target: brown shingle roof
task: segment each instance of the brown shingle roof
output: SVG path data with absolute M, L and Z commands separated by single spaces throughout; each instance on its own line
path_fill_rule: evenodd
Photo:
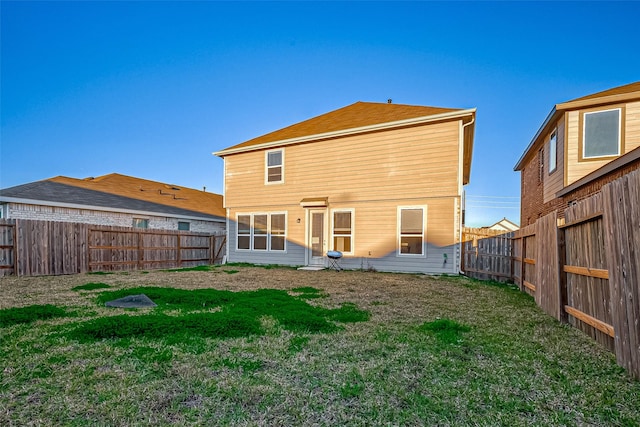
M 126 197 L 154 203 L 213 215 L 225 218 L 227 213 L 223 207 L 223 196 L 219 194 L 197 190 L 119 174 L 114 173 L 94 178 L 79 179 L 62 176 L 55 177 L 48 180 L 54 182 Z
M 239 149 L 268 143 L 333 132 L 410 119 L 457 111 L 462 111 L 457 109 L 384 103 L 357 102 L 350 105 L 309 119 L 258 137 L 228 148 L 222 151 Z
M 602 91 L 589 95 L 574 99 L 567 102 L 571 102 L 587 100 L 605 97 L 605 96 L 618 95 L 634 92 L 640 91 L 640 81 L 636 82 Z

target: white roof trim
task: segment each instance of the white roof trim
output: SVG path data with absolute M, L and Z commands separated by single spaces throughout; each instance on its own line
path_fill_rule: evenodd
M 476 113 L 476 108 L 460 110 L 432 115 L 383 123 L 317 134 L 275 141 L 254 145 L 236 148 L 227 149 L 211 153 L 217 156 L 222 157 L 226 155 L 258 150 L 281 146 L 313 141 L 319 139 L 332 138 L 346 136 L 366 132 L 383 130 L 403 126 L 422 124 L 441 120 L 467 116 Z
M 88 205 L 84 205 L 69 203 L 30 199 L 0 196 L 0 202 L 30 204 L 44 206 L 48 206 L 68 208 L 88 210 L 93 210 L 107 212 L 114 212 L 130 214 L 163 217 L 214 222 L 225 222 L 225 218 L 216 219 L 194 216 L 158 212 L 135 210 Z

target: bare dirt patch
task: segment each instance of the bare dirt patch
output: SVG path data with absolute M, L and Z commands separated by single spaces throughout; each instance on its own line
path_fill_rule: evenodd
M 426 308 L 436 299 L 439 305 L 452 290 L 450 284 L 445 281 L 423 275 L 401 274 L 386 274 L 356 271 L 300 271 L 286 268 L 234 267 L 220 267 L 209 271 L 195 271 L 175 272 L 159 271 L 106 274 L 87 274 L 63 276 L 19 277 L 12 276 L 0 278 L 0 290 L 2 294 L 0 309 L 38 304 L 50 304 L 58 306 L 74 306 L 93 305 L 86 295 L 105 291 L 144 286 L 171 287 L 182 289 L 203 289 L 208 288 L 235 291 L 255 290 L 264 288 L 290 290 L 301 287 L 311 287 L 324 290 L 329 297 L 322 299 L 322 306 L 337 306 L 345 302 L 356 302 L 360 308 L 371 311 L 374 318 L 392 316 L 402 312 L 402 316 L 409 322 L 424 317 Z M 90 291 L 77 291 L 71 289 L 88 283 L 105 283 L 112 288 Z M 225 271 L 238 271 L 228 275 Z

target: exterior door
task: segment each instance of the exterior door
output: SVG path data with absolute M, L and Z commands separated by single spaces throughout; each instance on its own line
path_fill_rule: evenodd
M 325 210 L 309 210 L 308 233 L 308 238 L 307 261 L 308 265 L 320 265 L 324 266 L 325 262 L 324 255 L 326 251 L 326 235 L 325 214 Z

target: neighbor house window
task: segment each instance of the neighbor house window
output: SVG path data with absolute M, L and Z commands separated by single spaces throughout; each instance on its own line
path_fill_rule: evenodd
M 133 221 L 132 226 L 135 228 L 140 228 L 147 229 L 148 227 L 148 219 L 134 218 Z
M 238 215 L 237 226 L 237 249 L 242 250 L 249 250 L 251 247 L 251 215 Z
M 275 251 L 285 251 L 285 241 L 286 219 L 286 214 L 271 214 L 271 221 L 270 244 L 270 250 Z
M 261 214 L 259 215 L 254 215 L 253 218 L 254 225 L 253 228 L 253 250 L 267 250 L 267 224 L 268 216 L 265 214 Z
M 178 222 L 178 230 L 185 231 L 189 231 L 190 229 L 190 223 L 188 222 Z
M 585 113 L 583 117 L 583 158 L 592 158 L 612 156 L 619 156 L 621 149 L 620 145 L 621 122 L 621 108 L 609 110 Z
M 398 251 L 400 255 L 424 255 L 423 245 L 424 246 L 425 207 L 399 207 L 398 214 L 399 247 Z
M 269 214 L 263 213 L 258 214 L 244 214 L 238 215 L 237 249 L 242 250 L 269 251 L 284 251 L 286 238 L 286 215 L 283 213 L 273 213 Z
M 282 183 L 284 180 L 284 152 L 282 149 L 266 151 L 266 183 Z
M 353 211 L 349 210 L 343 211 L 333 211 L 332 224 L 332 234 L 333 250 L 345 253 L 353 253 Z
M 557 167 L 557 141 L 556 130 L 551 135 L 549 142 L 549 174 L 555 171 Z

